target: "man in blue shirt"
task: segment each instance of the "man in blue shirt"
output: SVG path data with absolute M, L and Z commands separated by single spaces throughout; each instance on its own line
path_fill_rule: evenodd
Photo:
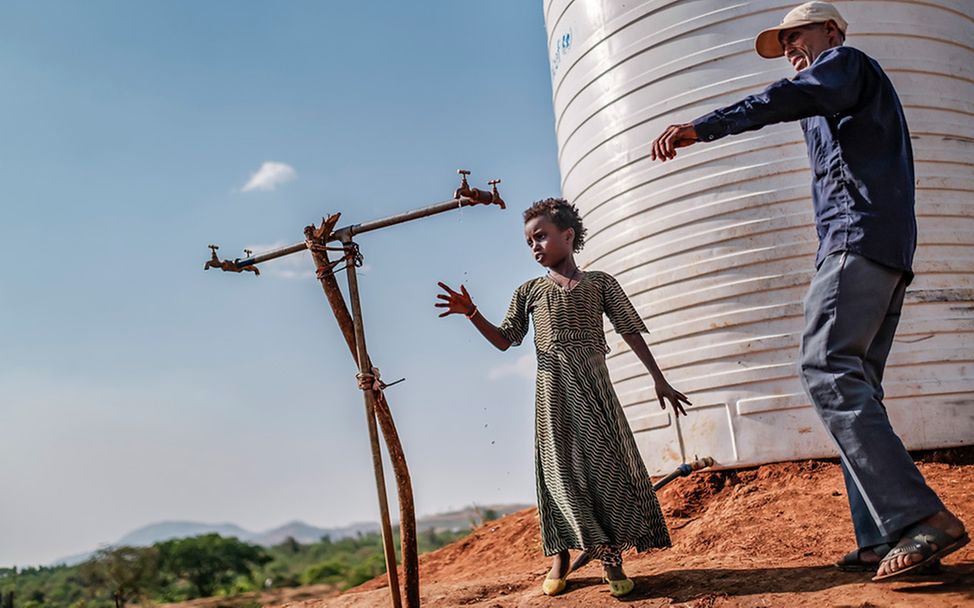
M 883 402 L 882 375 L 898 322 L 906 288 L 913 278 L 912 265 L 916 241 L 914 174 L 910 137 L 903 111 L 893 86 L 877 62 L 857 49 L 843 46 L 847 24 L 835 8 L 826 2 L 807 2 L 788 13 L 781 25 L 761 32 L 754 43 L 758 54 L 766 58 L 785 56 L 797 71 L 796 77 L 775 82 L 760 93 L 687 123 L 669 126 L 653 143 L 652 158 L 665 161 L 676 157 L 676 149 L 786 121 L 800 120 L 813 172 L 812 192 L 819 246 L 814 277 L 805 300 L 805 322 L 800 355 L 802 384 L 839 449 L 859 548 L 836 564 L 842 569 L 877 570 L 876 581 L 916 570 L 965 545 L 969 539 L 963 524 L 930 489 L 891 426 Z

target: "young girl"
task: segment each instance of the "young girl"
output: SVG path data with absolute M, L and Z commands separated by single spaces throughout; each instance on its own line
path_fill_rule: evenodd
M 576 208 L 564 200 L 551 198 L 534 203 L 524 214 L 526 240 L 537 262 L 548 269 L 547 275 L 527 281 L 516 290 L 505 319 L 498 328 L 481 315 L 463 284 L 458 293 L 441 282 L 438 307 L 447 309 L 440 316 L 463 313 L 489 342 L 502 351 L 520 344 L 528 331 L 528 315 L 533 317 L 538 368 L 536 387 L 536 485 L 544 553 L 555 558 L 543 585 L 544 594 L 555 595 L 564 591 L 570 567 L 569 549 L 581 549 L 601 561 L 611 593 L 618 597 L 630 592 L 634 585 L 622 569 L 621 550 L 671 546 L 669 536 L 654 490 L 610 380 L 604 358 L 608 350 L 603 330 L 603 312 L 651 373 L 662 408 L 669 399 L 676 415 L 685 414 L 682 403 L 690 404 L 686 397 L 667 383 L 640 333 L 648 331 L 615 278 L 603 272 L 579 270 L 572 255 L 583 247 L 585 231 Z

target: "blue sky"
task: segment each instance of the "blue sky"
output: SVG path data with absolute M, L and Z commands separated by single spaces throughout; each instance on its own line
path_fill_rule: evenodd
M 58 2 L 22 0 L 0 3 L 0 253 L 3 259 L 0 314 L 0 565 L 42 563 L 115 540 L 135 527 L 161 520 L 229 521 L 257 530 L 299 519 L 324 527 L 377 517 L 363 408 L 353 366 L 305 256 L 268 264 L 260 278 L 201 270 L 213 242 L 226 257 L 302 239 L 302 227 L 335 210 L 354 223 L 448 199 L 459 167 L 471 168 L 475 185 L 497 176 L 511 209 L 473 208 L 359 237 L 368 267 L 361 280 L 369 346 L 385 378 L 409 378 L 388 391 L 413 474 L 418 510 L 422 515 L 468 504 L 534 500 L 532 354 L 529 348 L 496 353 L 461 317 L 439 320 L 432 306 L 436 280 L 466 283 L 482 311 L 497 322 L 517 284 L 540 272 L 522 241 L 520 211 L 533 200 L 560 192 L 541 1 L 455 2 Z M 295 173 L 270 189 L 244 188 L 266 162 L 286 164 Z

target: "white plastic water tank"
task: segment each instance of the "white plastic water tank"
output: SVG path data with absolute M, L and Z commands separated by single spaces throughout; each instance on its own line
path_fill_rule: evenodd
M 582 264 L 617 276 L 652 332 L 648 339 L 670 381 L 694 401 L 688 417 L 678 420 L 659 409 L 649 376 L 617 335 L 610 333 L 610 372 L 650 472 L 658 475 L 695 456 L 711 455 L 727 467 L 836 454 L 799 384 L 796 362 L 802 319 L 802 299 L 813 272 L 816 241 L 810 196 L 810 170 L 799 124 L 779 125 L 681 151 L 677 159 L 663 164 L 649 161 L 651 142 L 669 123 L 686 122 L 794 73 L 786 60 L 762 60 L 753 51 L 754 34 L 779 21 L 799 1 L 637 0 L 544 0 L 563 195 L 581 208 L 589 233 Z M 919 243 L 913 282 L 885 375 L 886 403 L 894 425 L 910 449 L 974 444 L 974 53 L 974 0 L 881 1 L 860 0 L 834 2 L 850 24 L 847 42 L 879 60 L 899 92 L 912 133 L 916 166 Z

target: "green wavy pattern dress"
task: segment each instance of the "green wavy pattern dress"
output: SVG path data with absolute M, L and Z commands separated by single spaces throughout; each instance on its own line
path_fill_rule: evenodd
M 670 539 L 656 495 L 610 379 L 604 358 L 608 351 L 603 328 L 603 313 L 620 335 L 648 332 L 643 322 L 615 278 L 601 271 L 586 271 L 573 289 L 566 290 L 546 276 L 527 281 L 517 289 L 499 330 L 514 345 L 519 345 L 527 333 L 530 316 L 534 323 L 537 360 L 535 458 L 537 495 L 544 553 L 550 556 L 566 549 L 587 549 L 596 557 L 630 548 L 641 551 L 655 547 L 670 547 Z

